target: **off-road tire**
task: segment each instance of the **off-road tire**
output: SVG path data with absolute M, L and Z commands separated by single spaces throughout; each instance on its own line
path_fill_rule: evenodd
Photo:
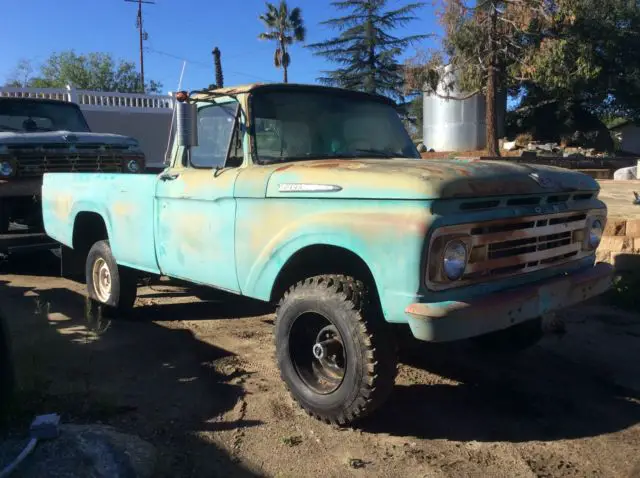
M 286 292 L 277 307 L 275 326 L 276 355 L 281 377 L 293 399 L 310 415 L 327 423 L 345 426 L 357 421 L 369 415 L 383 404 L 392 392 L 397 371 L 397 355 L 393 336 L 377 306 L 372 303 L 370 294 L 362 282 L 350 277 L 339 275 L 325 275 L 308 278 L 294 285 Z M 318 393 L 307 385 L 296 368 L 290 348 L 290 334 L 296 320 L 308 313 L 319 314 L 336 328 L 342 338 L 346 361 L 344 376 L 337 389 L 327 394 Z
M 103 240 L 95 243 L 88 252 L 85 269 L 87 289 L 90 299 L 104 306 L 106 312 L 116 312 L 124 314 L 128 313 L 133 307 L 137 294 L 137 277 L 134 271 L 117 264 L 111 250 L 108 240 Z M 97 291 L 93 272 L 94 264 L 98 261 L 102 261 L 108 269 L 110 277 L 110 294 L 107 300 L 101 299 Z
M 539 342 L 544 335 L 541 318 L 529 320 L 506 329 L 494 332 L 481 336 L 472 339 L 472 344 L 474 351 L 491 355 L 516 355 L 531 348 Z

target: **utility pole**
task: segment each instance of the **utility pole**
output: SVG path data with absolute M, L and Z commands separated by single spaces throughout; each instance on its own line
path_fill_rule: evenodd
M 138 4 L 138 10 L 137 15 L 136 26 L 139 31 L 139 38 L 140 60 L 140 78 L 141 88 L 140 88 L 143 93 L 145 92 L 144 69 L 144 58 L 143 41 L 148 38 L 148 34 L 144 31 L 143 26 L 143 15 L 142 4 L 155 4 L 155 2 L 148 0 L 125 0 L 125 2 L 136 3 Z

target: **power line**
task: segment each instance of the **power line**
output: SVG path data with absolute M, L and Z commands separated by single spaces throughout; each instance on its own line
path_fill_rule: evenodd
M 193 60 L 162 51 L 150 47 L 146 47 L 147 52 L 153 53 L 172 58 L 178 60 L 182 61 L 186 61 L 187 63 L 211 70 L 211 64 Z M 237 71 L 229 70 L 224 70 L 230 73 L 245 77 L 252 78 L 263 81 L 270 82 L 274 80 L 247 73 Z
M 155 4 L 155 2 L 150 0 L 125 0 L 125 2 L 136 3 L 138 4 L 138 9 L 137 13 L 136 26 L 139 31 L 140 64 L 140 76 L 141 90 L 144 94 L 145 91 L 144 70 L 144 54 L 143 41 L 148 39 L 148 34 L 144 31 L 143 22 L 143 15 L 142 4 Z

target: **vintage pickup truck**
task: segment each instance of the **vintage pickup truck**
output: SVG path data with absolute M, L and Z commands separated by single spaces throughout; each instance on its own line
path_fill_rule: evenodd
M 586 175 L 559 168 L 486 161 L 422 160 L 403 126 L 393 102 L 377 95 L 319 86 L 283 84 L 255 84 L 231 88 L 178 94 L 172 162 L 159 176 L 114 174 L 45 174 L 43 188 L 43 214 L 46 233 L 85 258 L 88 295 L 112 311 L 124 312 L 134 305 L 138 277 L 143 273 L 168 276 L 277 304 L 275 332 L 277 360 L 283 381 L 301 407 L 317 418 L 337 424 L 351 423 L 375 410 L 392 391 L 397 366 L 395 337 L 407 331 L 421 341 L 440 342 L 492 336 L 525 330 L 534 343 L 544 315 L 602 293 L 610 287 L 612 268 L 594 260 L 607 217 L 597 182 Z
M 64 101 L 36 98 L 0 97 L 0 235 L 8 233 L 11 222 L 27 227 L 32 234 L 42 232 L 40 196 L 43 174 L 47 172 L 141 172 L 144 168 L 144 155 L 137 140 L 126 136 L 92 132 L 82 112 L 77 104 Z

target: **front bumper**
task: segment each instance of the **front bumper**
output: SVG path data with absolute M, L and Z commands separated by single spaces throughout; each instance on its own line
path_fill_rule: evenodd
M 409 316 L 408 321 L 413 335 L 420 340 L 435 342 L 445 342 L 465 339 L 504 329 L 581 302 L 605 292 L 611 287 L 614 267 L 606 263 L 598 263 L 595 267 L 563 276 L 472 299 L 468 301 L 454 301 L 435 303 L 413 303 L 404 310 Z

